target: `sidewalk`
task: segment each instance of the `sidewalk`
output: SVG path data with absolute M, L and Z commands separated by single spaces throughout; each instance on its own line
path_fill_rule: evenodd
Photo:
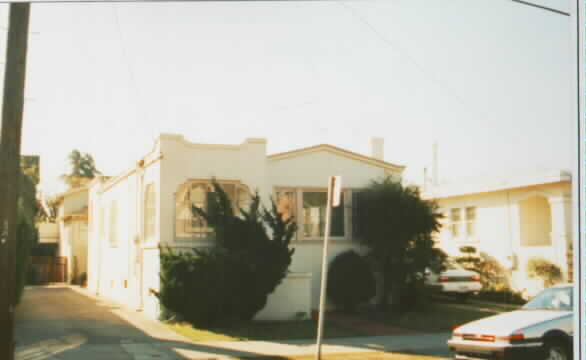
M 122 307 L 125 311 L 120 316 L 133 325 L 152 337 L 168 341 L 182 343 L 175 346 L 167 344 L 158 344 L 167 347 L 186 359 L 211 359 L 268 356 L 296 356 L 312 354 L 316 353 L 315 339 L 301 340 L 266 341 L 204 342 L 194 342 L 174 332 L 161 323 L 147 318 L 142 314 L 127 308 Z M 372 330 L 385 334 L 385 336 L 376 336 L 330 339 L 324 340 L 322 347 L 322 354 L 342 354 L 376 352 L 419 352 L 426 353 L 431 350 L 448 358 L 449 354 L 446 343 L 451 333 L 422 334 L 414 331 L 408 333 L 403 329 L 382 326 Z M 84 289 L 77 287 L 73 289 L 87 296 L 97 298 L 89 293 Z M 184 343 L 190 343 L 194 346 L 186 347 Z M 404 335 L 387 335 L 389 334 L 406 334 Z M 367 327 L 366 323 L 359 326 Z M 372 327 L 372 323 L 367 326 Z
M 117 360 L 155 360 L 261 358 L 269 356 L 280 360 L 316 353 L 315 340 L 227 342 L 193 342 L 174 332 L 161 323 L 148 318 L 141 313 L 91 294 L 85 289 L 73 286 L 28 288 L 26 300 L 21 311 L 21 318 L 17 325 L 17 360 L 66 360 L 73 359 L 94 360 L 102 359 Z M 450 333 L 437 334 L 426 334 L 327 339 L 322 347 L 324 359 L 339 353 L 345 359 L 361 354 L 374 356 L 386 352 L 434 355 L 428 359 L 445 359 L 449 357 L 446 342 Z M 420 360 L 428 357 L 413 357 Z
M 449 356 L 446 342 L 450 334 L 444 333 L 443 334 L 388 336 L 328 339 L 322 346 L 322 353 L 326 355 L 330 354 L 347 354 L 383 352 L 432 354 L 445 358 Z M 203 351 L 184 349 L 172 349 L 187 359 L 197 359 L 218 358 L 219 351 L 225 357 L 245 357 L 249 354 L 257 354 L 265 356 L 280 356 L 284 357 L 314 354 L 316 350 L 315 340 L 304 340 L 290 341 L 274 341 L 270 342 L 260 341 L 238 342 L 208 342 L 196 343 L 197 345 L 215 349 L 215 354 Z

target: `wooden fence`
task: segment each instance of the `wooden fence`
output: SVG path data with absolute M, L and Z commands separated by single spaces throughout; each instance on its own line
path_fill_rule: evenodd
M 56 283 L 67 282 L 67 257 L 61 257 L 37 256 L 32 256 L 30 265 L 34 278 L 33 282 L 39 284 Z

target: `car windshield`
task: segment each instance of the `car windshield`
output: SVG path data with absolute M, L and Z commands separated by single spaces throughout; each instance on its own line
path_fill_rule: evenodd
M 549 288 L 544 290 L 523 306 L 523 309 L 528 310 L 548 310 L 569 311 L 573 311 L 573 300 L 572 287 L 555 287 L 553 288 Z
M 446 265 L 447 269 L 453 270 L 458 269 L 462 269 L 462 267 L 457 263 L 453 260 L 450 259 L 446 261 Z

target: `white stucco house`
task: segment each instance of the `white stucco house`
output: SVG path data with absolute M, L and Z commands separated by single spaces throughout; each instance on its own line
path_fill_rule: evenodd
M 41 229 L 42 237 L 57 233 L 57 237 L 58 249 L 57 256 L 63 257 L 67 258 L 67 282 L 79 282 L 87 271 L 87 257 L 88 253 L 87 248 L 88 235 L 87 230 L 88 192 L 88 188 L 84 186 L 67 191 L 57 196 L 56 200 L 57 212 L 56 224 L 43 224 Z
M 559 266 L 566 281 L 572 281 L 572 181 L 570 173 L 559 170 L 533 175 L 511 177 L 505 180 L 491 180 L 461 182 L 428 187 L 425 192 L 425 197 L 436 200 L 444 216 L 442 230 L 437 238 L 437 246 L 453 256 L 460 255 L 460 247 L 468 245 L 494 258 L 505 268 L 509 270 L 511 286 L 532 296 L 542 285 L 539 280 L 529 279 L 527 273 L 527 261 L 532 258 L 543 258 Z
M 162 134 L 156 140 L 152 151 L 121 175 L 110 179 L 98 178 L 89 183 L 88 240 L 88 288 L 98 294 L 143 311 L 150 316 L 157 317 L 159 313 L 159 304 L 152 292 L 159 290 L 159 245 L 169 246 L 176 251 L 211 245 L 210 229 L 191 216 L 190 205 L 205 207 L 211 178 L 216 178 L 237 205 L 245 208 L 252 192 L 257 190 L 265 202 L 271 197 L 277 199 L 281 212 L 296 217 L 299 229 L 292 244 L 296 249 L 291 267 L 291 273 L 269 298 L 267 306 L 257 315 L 257 319 L 289 319 L 318 307 L 327 182 L 328 176 L 341 175 L 343 185 L 343 206 L 334 210 L 329 255 L 330 259 L 346 249 L 359 248 L 352 224 L 352 190 L 366 186 L 371 179 L 389 175 L 401 177 L 404 167 L 384 161 L 383 138 L 373 138 L 371 157 L 328 145 L 319 145 L 271 155 L 267 155 L 267 140 L 258 138 L 249 138 L 239 145 L 199 144 L 189 142 L 182 135 Z

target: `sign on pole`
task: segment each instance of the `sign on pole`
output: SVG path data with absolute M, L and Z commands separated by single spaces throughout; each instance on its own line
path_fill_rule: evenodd
M 321 347 L 323 335 L 323 327 L 325 316 L 325 304 L 327 284 L 327 262 L 328 244 L 330 232 L 331 212 L 331 207 L 336 207 L 340 205 L 341 191 L 341 176 L 330 176 L 328 180 L 328 191 L 326 211 L 326 219 L 322 260 L 321 284 L 320 295 L 320 300 L 318 318 L 318 327 L 316 349 L 316 360 L 321 360 Z

